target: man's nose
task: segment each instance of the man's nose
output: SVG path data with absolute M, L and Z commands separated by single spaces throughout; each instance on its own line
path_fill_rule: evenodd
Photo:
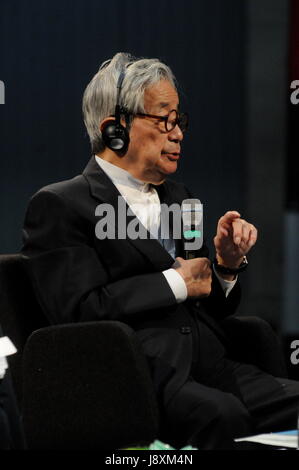
M 169 140 L 174 141 L 182 141 L 184 137 L 184 135 L 181 129 L 177 123 L 173 130 L 169 132 L 168 137 L 169 135 Z

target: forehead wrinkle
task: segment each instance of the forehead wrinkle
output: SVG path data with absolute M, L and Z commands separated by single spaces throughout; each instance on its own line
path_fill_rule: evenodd
M 156 111 L 161 110 L 166 108 L 173 109 L 178 107 L 178 95 L 176 90 L 172 86 L 169 82 L 165 81 L 161 81 L 145 90 L 144 99 L 144 103 L 145 107 Z
M 159 103 L 158 108 L 160 110 L 162 110 L 166 108 L 169 108 L 178 110 L 179 105 L 177 104 L 174 108 L 172 104 L 172 107 L 170 103 L 162 102 L 164 103 Z

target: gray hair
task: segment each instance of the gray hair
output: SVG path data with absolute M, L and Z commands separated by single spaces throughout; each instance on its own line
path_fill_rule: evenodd
M 99 126 L 106 117 L 114 115 L 117 97 L 117 84 L 120 74 L 125 70 L 125 75 L 123 81 L 119 100 L 119 104 L 131 113 L 144 112 L 144 92 L 146 88 L 164 79 L 168 80 L 176 90 L 176 81 L 172 72 L 168 66 L 156 59 L 136 58 L 126 53 L 118 53 L 110 60 L 103 62 L 98 71 L 87 86 L 84 93 L 82 106 L 85 125 L 89 136 L 93 153 L 98 153 L 104 150 L 105 146 Z M 130 126 L 131 121 L 127 120 L 127 126 Z

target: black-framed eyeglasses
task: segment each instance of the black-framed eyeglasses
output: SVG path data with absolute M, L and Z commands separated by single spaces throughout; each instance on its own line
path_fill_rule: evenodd
M 187 130 L 188 124 L 188 114 L 186 113 L 178 113 L 177 110 L 173 109 L 168 114 L 168 115 L 163 116 L 159 115 L 155 115 L 144 113 L 137 113 L 135 114 L 136 116 L 153 118 L 162 121 L 160 122 L 164 121 L 165 125 L 165 129 L 167 133 L 171 131 L 178 125 L 183 133 Z

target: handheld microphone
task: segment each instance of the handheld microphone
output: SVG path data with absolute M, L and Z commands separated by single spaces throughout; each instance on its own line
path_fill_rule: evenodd
M 181 205 L 181 209 L 183 228 L 183 241 L 184 245 L 185 259 L 192 259 L 196 257 L 196 252 L 202 247 L 203 241 L 203 206 L 199 199 L 184 199 Z

